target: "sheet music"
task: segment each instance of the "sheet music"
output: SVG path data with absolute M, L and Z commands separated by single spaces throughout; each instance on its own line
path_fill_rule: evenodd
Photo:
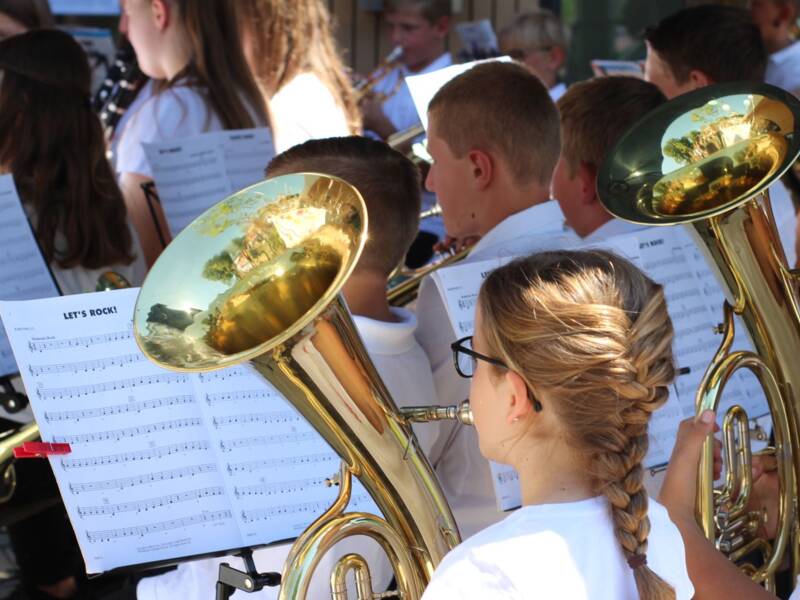
M 98 573 L 122 566 L 156 562 L 264 544 L 295 537 L 333 501 L 337 489 L 325 486 L 325 479 L 338 471 L 339 458 L 300 415 L 271 386 L 242 366 L 201 374 L 169 372 L 154 365 L 140 353 L 132 335 L 131 322 L 137 289 L 131 289 L 26 302 L 2 302 L 0 306 L 44 440 L 71 444 L 71 453 L 50 460 L 89 572 Z M 378 510 L 359 483 L 350 505 L 357 510 Z
M 21 300 L 54 296 L 58 296 L 59 292 L 42 256 L 26 217 L 16 190 L 12 175 L 0 176 L 0 263 L 3 267 L 0 271 L 0 300 Z M 0 318 L 0 377 L 16 373 L 18 369 L 2 323 Z
M 176 235 L 192 221 L 210 207 L 237 191 L 264 179 L 264 170 L 274 154 L 273 142 L 269 129 L 265 128 L 211 132 L 177 140 L 143 145 L 153 176 L 161 203 L 172 234 Z
M 120 5 L 119 0 L 49 0 L 52 12 L 56 15 L 118 15 L 120 12 Z

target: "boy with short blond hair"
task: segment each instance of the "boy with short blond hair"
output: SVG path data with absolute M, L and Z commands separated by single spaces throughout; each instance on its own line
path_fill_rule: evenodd
M 553 238 L 565 236 L 564 217 L 557 203 L 549 199 L 550 179 L 559 154 L 559 123 L 558 114 L 546 88 L 537 77 L 518 64 L 494 61 L 477 65 L 444 85 L 429 103 L 428 150 L 434 160 L 427 178 L 427 188 L 437 194 L 447 234 L 458 239 L 481 236 L 464 262 L 525 254 L 547 245 Z M 447 423 L 427 425 L 437 430 L 438 436 L 430 454 L 463 536 L 467 537 L 503 518 L 505 514 L 497 509 L 489 463 L 480 454 L 475 430 Z M 439 404 L 456 405 L 468 396 L 468 388 L 453 367 L 450 345 L 456 337 L 437 287 L 429 278 L 422 282 L 417 307 L 418 327 L 417 338 L 431 362 Z

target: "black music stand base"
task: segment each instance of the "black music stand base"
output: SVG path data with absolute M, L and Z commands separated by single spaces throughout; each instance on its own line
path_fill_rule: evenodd
M 238 589 L 247 593 L 259 591 L 265 587 L 278 587 L 281 583 L 281 574 L 276 572 L 260 573 L 256 570 L 251 549 L 241 551 L 240 555 L 245 562 L 246 573 L 233 568 L 227 563 L 220 564 L 216 593 L 216 600 L 228 600 Z

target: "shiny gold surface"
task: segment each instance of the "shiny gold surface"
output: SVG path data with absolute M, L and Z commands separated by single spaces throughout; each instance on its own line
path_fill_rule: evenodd
M 148 357 L 167 368 L 188 371 L 217 369 L 247 360 L 304 416 L 343 459 L 339 499 L 298 538 L 285 564 L 280 598 L 305 598 L 313 569 L 330 546 L 349 531 L 372 536 L 387 550 L 405 598 L 418 599 L 439 560 L 459 541 L 456 525 L 441 489 L 406 420 L 390 396 L 364 349 L 339 291 L 356 264 L 366 238 L 367 215 L 359 193 L 343 181 L 323 175 L 299 174 L 270 179 L 240 192 L 209 210 L 175 238 L 152 268 L 136 302 L 134 330 L 139 345 Z M 384 517 L 345 512 L 351 475 L 357 476 L 379 506 Z
M 691 224 L 690 230 L 720 282 L 727 297 L 721 344 L 697 392 L 697 412 L 717 408 L 725 385 L 735 371 L 743 367 L 753 372 L 764 389 L 772 417 L 775 444 L 768 452 L 776 457 L 780 479 L 777 538 L 769 541 L 755 535 L 764 515 L 747 510 L 751 490 L 749 424 L 743 409 L 735 407 L 724 417 L 725 459 L 729 475 L 719 488 L 713 487 L 713 445 L 707 440 L 699 475 L 698 518 L 709 538 L 750 576 L 774 590 L 774 574 L 785 558 L 791 562 L 795 576 L 798 570 L 797 484 L 800 473 L 800 396 L 800 321 L 797 282 L 789 270 L 774 221 L 766 188 L 797 159 L 800 149 L 795 131 L 800 121 L 800 102 L 793 96 L 769 85 L 721 84 L 681 96 L 646 116 L 624 136 L 601 168 L 597 190 L 606 208 L 617 217 L 648 225 Z M 740 317 L 755 347 L 755 352 L 731 351 L 734 335 L 734 313 Z M 761 563 L 752 563 L 751 552 L 761 555 Z

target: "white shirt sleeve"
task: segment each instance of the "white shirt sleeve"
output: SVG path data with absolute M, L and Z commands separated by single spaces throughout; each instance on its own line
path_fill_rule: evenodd
M 434 576 L 422 595 L 422 600 L 486 600 L 506 598 L 521 598 L 519 591 L 503 572 L 492 565 L 487 565 L 467 552 L 460 552 L 456 550 L 451 558 L 449 555 L 436 571 Z
M 116 167 L 118 173 L 134 173 L 152 178 L 152 171 L 145 155 L 142 143 L 155 143 L 173 139 L 178 139 L 222 128 L 219 120 L 208 107 L 202 93 L 192 87 L 177 86 L 156 94 L 143 103 L 127 123 L 123 131 L 118 145 Z

